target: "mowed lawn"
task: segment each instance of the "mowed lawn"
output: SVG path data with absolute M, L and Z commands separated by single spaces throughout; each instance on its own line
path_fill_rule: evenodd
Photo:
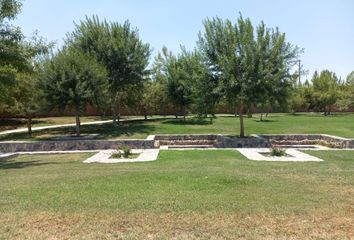
M 225 150 L 202 150 L 200 151 L 162 151 L 155 162 L 116 164 L 85 164 L 81 162 L 92 154 L 50 155 L 19 156 L 14 159 L 0 162 L 0 239 L 22 238 L 31 239 L 172 239 L 234 239 L 238 238 L 257 239 L 263 238 L 296 239 L 322 238 L 331 239 L 347 239 L 354 238 L 354 151 L 307 151 L 326 160 L 319 163 L 295 163 L 257 162 L 246 160 L 237 151 Z
M 82 126 L 82 133 L 101 133 L 100 137 L 105 139 L 124 138 L 145 138 L 151 134 L 205 134 L 209 133 L 220 134 L 230 134 L 237 135 L 239 132 L 239 119 L 230 115 L 228 116 L 219 116 L 214 119 L 200 119 L 191 117 L 184 121 L 180 119 L 171 119 L 140 121 L 130 121 L 122 123 L 119 127 L 110 123 L 97 125 Z M 311 133 L 317 133 L 330 134 L 345 137 L 354 138 L 354 114 L 336 114 L 329 116 L 323 116 L 322 114 L 308 113 L 295 115 L 289 114 L 272 114 L 262 122 L 257 114 L 252 118 L 245 118 L 245 124 L 246 134 L 259 134 L 282 133 L 290 134 Z M 0 136 L 0 140 L 12 140 L 16 139 L 23 140 L 42 140 L 49 139 L 56 135 L 62 135 L 75 132 L 75 127 L 69 127 L 67 128 L 61 128 L 46 130 L 35 132 L 33 138 L 29 138 L 25 133 L 6 135 Z

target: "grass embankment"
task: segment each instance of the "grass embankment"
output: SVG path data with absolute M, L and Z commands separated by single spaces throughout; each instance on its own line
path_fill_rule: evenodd
M 99 133 L 103 139 L 126 138 L 145 138 L 151 134 L 205 134 L 209 133 L 220 134 L 230 134 L 237 135 L 239 132 L 239 119 L 231 116 L 219 116 L 214 119 L 206 119 L 188 118 L 185 122 L 180 119 L 172 119 L 140 121 L 128 121 L 119 126 L 116 126 L 110 123 L 97 125 L 92 125 L 82 126 L 81 132 L 90 134 Z M 295 115 L 287 114 L 272 114 L 262 122 L 256 114 L 252 119 L 245 118 L 246 134 L 268 134 L 275 133 L 279 134 L 284 133 L 288 134 L 317 133 L 330 134 L 345 137 L 354 137 L 354 114 L 337 114 L 329 116 L 325 116 L 311 113 L 312 114 L 299 114 Z M 20 133 L 0 136 L 0 140 L 42 140 L 49 139 L 56 135 L 63 135 L 76 132 L 74 127 L 59 128 L 37 131 L 33 134 L 34 138 L 30 138 L 24 133 Z
M 342 239 L 354 237 L 354 151 L 308 151 L 312 154 L 325 159 L 320 163 L 289 163 L 255 162 L 244 159 L 238 152 L 224 150 L 206 151 L 161 151 L 157 161 L 144 163 L 108 164 L 85 164 L 81 162 L 91 154 L 20 156 L 14 159 L 0 162 L 0 239 L 19 238 L 41 239 L 52 238 L 71 238 L 94 239 L 105 238 L 144 239 L 148 238 L 169 239 L 225 239 L 246 238 L 250 239 L 269 238 L 335 238 Z

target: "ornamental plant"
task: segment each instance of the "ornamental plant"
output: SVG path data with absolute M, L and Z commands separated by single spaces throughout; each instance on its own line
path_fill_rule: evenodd
M 285 156 L 286 154 L 285 150 L 283 149 L 278 145 L 273 145 L 275 146 L 272 146 L 270 150 L 270 154 L 271 156 L 275 156 L 279 157 L 281 156 Z

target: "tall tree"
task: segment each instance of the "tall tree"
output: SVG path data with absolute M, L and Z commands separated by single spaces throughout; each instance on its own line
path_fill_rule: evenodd
M 43 102 L 41 98 L 41 88 L 39 88 L 39 79 L 40 63 L 43 59 L 43 57 L 47 55 L 54 43 L 47 43 L 44 39 L 40 37 L 36 34 L 30 40 L 25 40 L 21 43 L 28 53 L 27 60 L 28 67 L 28 71 L 16 73 L 16 83 L 13 92 L 11 96 L 13 100 L 11 105 L 8 109 L 8 111 L 18 116 L 25 116 L 27 120 L 28 133 L 30 137 L 32 133 L 32 120 L 33 116 L 41 110 L 41 102 Z
M 87 104 L 98 105 L 105 96 L 108 85 L 106 68 L 99 63 L 97 61 L 94 56 L 89 55 L 76 50 L 76 49 L 65 47 L 60 51 L 48 62 L 44 66 L 42 77 L 41 85 L 47 105 L 48 110 L 56 108 L 60 110 L 70 107 L 74 109 L 76 117 L 76 135 L 80 136 L 80 117 L 87 105 Z
M 142 42 L 138 34 L 138 30 L 131 27 L 127 20 L 123 25 L 115 22 L 100 21 L 97 16 L 90 18 L 88 17 L 83 21 L 76 25 L 76 29 L 69 35 L 67 41 L 85 52 L 96 56 L 97 60 L 105 66 L 108 72 L 109 88 L 111 102 L 113 115 L 113 123 L 119 122 L 120 114 L 119 108 L 122 101 L 122 93 L 133 85 L 138 85 L 142 86 L 145 77 L 148 73 L 147 69 L 150 53 L 150 48 L 148 44 Z
M 331 109 L 332 107 L 336 102 L 338 98 L 338 92 L 337 94 L 338 85 L 338 81 L 339 81 L 335 73 L 328 70 L 323 70 L 319 75 L 316 70 L 312 78 L 313 96 L 314 106 L 315 108 L 324 112 L 324 115 L 328 115 L 331 113 Z
M 22 45 L 23 35 L 20 28 L 14 26 L 9 23 L 15 18 L 19 12 L 21 7 L 21 2 L 16 0 L 1 0 L 0 3 L 0 93 L 0 111 L 6 109 L 13 99 L 11 98 L 14 86 L 16 82 L 15 78 L 17 73 L 21 71 L 27 70 L 28 65 L 27 64 L 26 52 Z
M 160 74 L 164 75 L 166 80 L 165 85 L 165 92 L 168 99 L 172 104 L 176 111 L 176 119 L 180 113 L 182 114 L 185 121 L 187 109 L 193 101 L 193 92 L 192 88 L 194 77 L 195 76 L 193 72 L 194 71 L 192 55 L 182 48 L 182 53 L 176 56 L 169 52 L 165 46 L 162 50 L 162 54 L 158 55 L 158 60 L 156 64 L 162 64 L 163 68 L 161 70 Z
M 269 79 L 277 78 L 273 81 L 283 82 L 292 62 L 297 55 L 298 49 L 285 41 L 285 35 L 276 30 L 266 30 L 263 23 L 258 27 L 256 32 L 258 39 L 254 35 L 255 31 L 250 19 L 244 19 L 242 16 L 237 19 L 237 23 L 233 24 L 230 20 L 223 20 L 219 18 L 207 19 L 204 23 L 204 33 L 200 34 L 198 43 L 200 47 L 208 57 L 211 69 L 220 76 L 220 82 L 227 100 L 230 105 L 237 106 L 240 120 L 240 138 L 245 136 L 243 115 L 245 107 L 253 105 L 257 103 L 267 95 L 267 87 L 273 84 Z M 284 89 L 283 84 L 278 84 L 280 89 Z M 270 69 L 269 65 L 273 66 Z
M 345 83 L 340 86 L 339 94 L 339 98 L 336 104 L 341 110 L 346 110 L 350 108 L 354 107 L 354 71 L 352 71 L 347 77 Z
M 190 73 L 191 81 L 193 89 L 193 100 L 195 105 L 195 109 L 197 113 L 200 117 L 207 117 L 208 113 L 214 116 L 216 106 L 219 101 L 221 97 L 219 86 L 219 79 L 217 74 L 215 74 L 208 68 L 207 59 L 203 54 L 203 51 L 196 50 L 193 52 L 189 53 L 189 61 L 188 65 L 190 69 Z

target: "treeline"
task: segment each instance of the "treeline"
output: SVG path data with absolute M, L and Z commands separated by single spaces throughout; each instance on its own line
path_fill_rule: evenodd
M 277 108 L 283 111 L 294 111 L 305 108 L 322 110 L 329 114 L 334 103 L 343 108 L 351 106 L 353 102 L 353 73 L 346 82 L 337 79 L 333 73 L 326 71 L 315 75 L 312 81 L 302 84 L 297 82 L 300 72 L 292 72 L 303 50 L 286 41 L 285 35 L 276 28 L 267 28 L 263 22 L 255 26 L 251 22 L 240 15 L 234 23 L 227 19 L 213 18 L 204 20 L 204 28 L 200 33 L 194 49 L 189 51 L 182 46 L 180 53 L 175 54 L 164 47 L 151 62 L 151 46 L 140 39 L 137 29 L 132 27 L 128 21 L 122 24 L 101 20 L 97 16 L 89 17 L 75 25 L 74 31 L 68 34 L 62 47 L 53 51 L 53 44 L 46 42 L 36 35 L 32 38 L 26 38 L 17 27 L 12 26 L 10 22 L 17 14 L 21 6 L 17 0 L 1 0 L 0 19 L 1 28 L 0 45 L 1 49 L 0 84 L 0 111 L 26 117 L 28 121 L 28 131 L 31 135 L 31 119 L 37 114 L 53 111 L 63 111 L 68 108 L 74 109 L 76 116 L 76 133 L 80 135 L 80 118 L 88 105 L 96 106 L 103 114 L 110 110 L 114 124 L 119 124 L 122 106 L 140 110 L 145 115 L 152 112 L 159 114 L 164 108 L 175 109 L 176 118 L 181 115 L 184 120 L 189 112 L 202 117 L 214 115 L 216 107 L 221 104 L 233 108 L 240 119 L 240 136 L 244 136 L 243 114 L 252 115 L 252 108 L 256 107 L 266 112 L 273 108 Z
M 354 108 L 354 70 L 349 74 L 345 80 L 338 78 L 335 73 L 328 70 L 324 70 L 319 73 L 316 70 L 310 81 L 307 80 L 303 83 L 296 84 L 293 89 L 293 93 L 290 98 L 290 107 L 293 112 L 300 111 L 311 111 L 322 112 L 326 115 L 330 115 L 333 108 L 341 110 L 346 110 Z

